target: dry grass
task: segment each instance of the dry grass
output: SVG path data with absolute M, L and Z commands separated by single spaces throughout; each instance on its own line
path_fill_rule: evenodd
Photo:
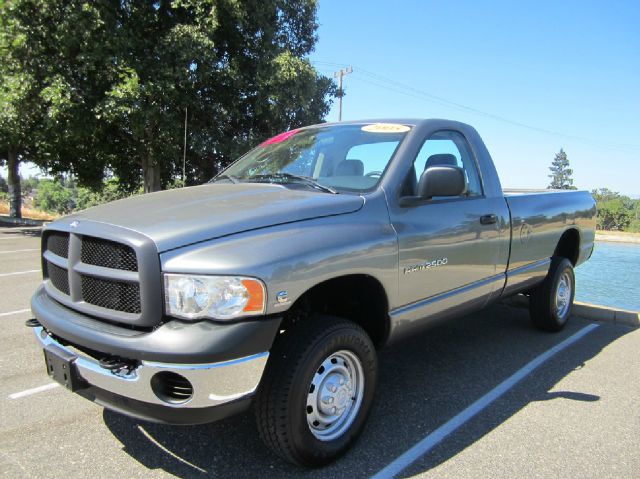
M 600 230 L 596 230 L 596 240 L 605 241 L 617 242 L 640 243 L 640 233 L 632 232 L 612 231 Z
M 22 211 L 22 217 L 28 219 L 41 220 L 50 221 L 55 219 L 59 217 L 58 215 L 52 215 L 48 213 L 38 210 L 32 209 L 27 207 L 23 207 L 21 211 Z M 8 215 L 9 211 L 9 204 L 6 202 L 0 202 L 0 214 L 4 215 Z

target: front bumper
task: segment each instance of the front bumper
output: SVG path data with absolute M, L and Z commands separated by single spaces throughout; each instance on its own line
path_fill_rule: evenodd
M 152 331 L 140 331 L 105 322 L 80 313 L 61 304 L 50 297 L 41 285 L 32 297 L 31 308 L 36 319 L 48 331 L 67 342 L 89 349 L 124 358 L 165 363 L 190 364 L 215 363 L 224 362 L 261 353 L 270 350 L 280 326 L 281 317 L 266 317 L 229 323 L 216 323 L 212 321 L 201 321 L 192 323 L 175 320 L 164 323 Z
M 40 326 L 35 328 L 36 337 L 44 351 L 50 348 L 61 356 L 71 359 L 81 385 L 77 393 L 108 408 L 142 419 L 175 424 L 195 424 L 211 422 L 238 412 L 248 406 L 262 376 L 272 344 L 279 329 L 281 318 L 267 317 L 225 324 L 204 321 L 193 323 L 170 321 L 151 331 L 140 331 L 101 321 L 74 311 L 50 298 L 41 285 L 33 296 L 31 305 L 34 315 Z M 158 391 L 159 374 L 177 375 L 189 382 L 192 392 L 188 400 L 177 401 Z M 100 365 L 100 359 L 115 357 L 127 362 L 131 367 L 117 373 Z
M 265 352 L 234 360 L 216 363 L 202 364 L 177 364 L 141 361 L 137 367 L 125 374 L 113 372 L 102 367 L 98 360 L 76 349 L 64 345 L 42 327 L 35 327 L 35 335 L 43 349 L 52 348 L 62 351 L 65 356 L 75 357 L 72 362 L 82 382 L 82 386 L 77 392 L 83 396 L 104 406 L 135 417 L 162 422 L 180 424 L 192 424 L 210 422 L 237 412 L 248 406 L 262 376 L 269 354 Z M 191 397 L 183 402 L 175 403 L 156 393 L 152 387 L 152 380 L 158 373 L 176 373 L 190 382 L 193 391 Z

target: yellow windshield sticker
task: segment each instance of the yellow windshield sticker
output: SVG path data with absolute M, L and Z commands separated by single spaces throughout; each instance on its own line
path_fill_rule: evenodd
M 366 132 L 383 133 L 403 133 L 409 131 L 411 127 L 404 125 L 400 124 L 384 123 L 378 123 L 362 126 L 361 130 Z

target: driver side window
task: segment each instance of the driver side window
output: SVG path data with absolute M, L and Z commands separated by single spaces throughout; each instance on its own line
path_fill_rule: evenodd
M 470 197 L 481 196 L 483 192 L 477 165 L 465 138 L 461 134 L 454 131 L 441 131 L 435 133 L 426 140 L 419 152 L 410 171 L 403 190 L 403 196 L 412 196 L 416 194 L 417 184 L 421 175 L 427 168 L 435 166 L 456 166 L 463 169 L 467 183 L 467 190 L 464 196 Z

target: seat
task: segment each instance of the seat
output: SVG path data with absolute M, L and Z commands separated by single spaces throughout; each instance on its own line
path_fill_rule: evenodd
M 455 155 L 451 154 L 441 153 L 443 154 L 435 154 L 430 156 L 427 160 L 425 164 L 425 170 L 430 167 L 439 166 L 459 166 Z
M 430 167 L 439 166 L 458 166 L 458 162 L 454 154 L 446 154 L 435 154 L 430 156 L 425 163 L 425 170 Z M 418 177 L 415 166 L 409 173 L 403 185 L 401 192 L 401 196 L 412 196 L 416 194 L 417 191 Z
M 353 159 L 348 160 L 344 160 L 338 164 L 334 172 L 334 176 L 363 176 L 364 172 L 364 165 L 361 160 Z

